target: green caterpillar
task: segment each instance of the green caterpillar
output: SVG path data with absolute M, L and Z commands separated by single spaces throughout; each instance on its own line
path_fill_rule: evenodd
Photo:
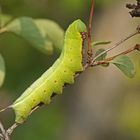
M 30 113 L 34 108 L 40 104 L 49 104 L 51 100 L 51 97 L 55 94 L 61 94 L 63 89 L 64 84 L 73 84 L 74 82 L 74 77 L 77 72 L 79 72 L 83 71 L 82 56 L 82 51 L 83 41 L 85 38 L 86 27 L 84 23 L 80 20 L 79 19 L 75 21 L 68 27 L 68 28 L 65 34 L 64 45 L 63 51 L 62 52 L 60 56 L 53 65 L 53 66 L 48 69 L 43 75 L 28 88 L 10 107 L 14 109 L 16 116 L 15 122 L 17 123 L 21 123 L 26 120 L 26 119 Z

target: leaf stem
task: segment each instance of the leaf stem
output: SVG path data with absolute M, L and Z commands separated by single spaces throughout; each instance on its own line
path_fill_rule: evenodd
M 1 121 L 0 122 L 0 128 L 1 132 L 0 137 L 1 140 L 10 140 L 9 136 L 6 130 L 5 130 L 3 125 Z

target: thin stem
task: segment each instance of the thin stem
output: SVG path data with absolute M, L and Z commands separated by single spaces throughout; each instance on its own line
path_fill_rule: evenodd
M 13 131 L 20 125 L 16 123 L 14 123 L 10 128 L 9 127 L 7 131 L 6 131 L 9 136 L 13 133 Z
M 101 53 L 95 57 L 94 58 L 92 61 L 92 65 L 96 60 L 96 59 L 100 57 L 104 54 L 116 48 L 129 39 L 138 34 L 139 34 L 139 28 L 138 30 L 131 34 L 126 37 L 115 44 L 115 45 Z
M 5 130 L 3 125 L 1 121 L 0 122 L 0 129 L 3 135 L 5 132 Z
M 10 127 L 7 129 L 6 133 L 10 136 L 17 127 L 25 122 L 25 121 L 21 123 L 15 123 Z M 33 109 L 32 109 L 29 115 L 29 116 L 41 106 L 42 106 L 42 104 L 37 106 Z
M 95 2 L 95 0 L 92 0 L 91 8 L 90 13 L 89 20 L 88 33 L 88 53 L 87 51 L 88 55 L 88 63 L 92 62 L 91 61 L 92 55 L 93 55 L 92 48 L 92 24 L 94 12 Z
M 116 55 L 108 58 L 104 60 L 95 62 L 90 66 L 96 66 L 100 65 L 107 64 L 111 61 L 115 59 L 115 58 L 119 56 L 128 54 L 136 50 L 139 51 L 140 51 L 140 44 L 136 44 L 135 46 L 131 48 Z
M 6 110 L 11 108 L 11 106 L 9 106 L 5 108 L 0 110 L 0 113 L 6 111 Z
M 3 136 L 4 135 L 0 134 L 0 140 L 4 140 Z
M 4 127 L 0 121 L 0 128 L 1 132 L 0 137 L 1 140 L 10 140 L 9 136 L 5 129 L 4 128 Z
M 112 57 L 106 59 L 106 61 L 110 61 L 121 55 L 125 55 L 134 51 L 135 50 L 140 50 L 140 45 L 138 44 L 135 45 L 135 46 L 127 50 L 116 55 Z

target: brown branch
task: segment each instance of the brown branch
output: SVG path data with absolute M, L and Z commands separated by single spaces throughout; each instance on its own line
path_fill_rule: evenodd
M 24 122 L 20 124 L 21 123 L 15 123 L 10 127 L 6 130 L 6 133 L 10 136 L 17 127 L 26 122 L 24 120 Z M 39 105 L 32 109 L 29 115 L 29 116 L 40 107 L 43 106 L 41 105 L 43 104 Z
M 136 44 L 135 46 L 131 48 L 116 55 L 108 58 L 104 60 L 100 61 L 95 62 L 97 61 L 95 61 L 91 66 L 96 66 L 100 65 L 109 64 L 109 62 L 113 60 L 117 57 L 119 56 L 128 54 L 136 50 L 139 51 L 140 51 L 140 44 Z
M 10 140 L 9 136 L 6 130 L 5 130 L 3 125 L 1 121 L 0 124 L 0 128 L 1 132 L 0 137 L 1 140 Z
M 103 55 L 104 54 L 116 48 L 122 44 L 129 39 L 136 35 L 140 33 L 140 27 L 138 27 L 136 31 L 133 33 L 129 35 L 115 44 L 115 45 L 108 49 L 96 56 L 94 58 L 92 61 L 92 65 L 96 60 L 97 59 Z
M 0 123 L 0 128 L 1 132 L 0 137 L 1 140 L 5 140 L 4 139 L 5 130 L 3 125 L 1 121 Z
M 19 125 L 20 124 L 14 123 L 11 127 L 7 129 L 6 133 L 10 136 L 13 132 Z
M 96 56 L 95 56 L 91 62 L 91 64 L 87 63 L 84 65 L 84 69 L 85 71 L 88 67 L 92 66 L 96 66 L 97 64 L 96 63 L 96 59 L 97 59 L 103 55 L 104 54 L 118 47 L 126 41 L 130 39 L 136 35 L 140 33 L 140 26 L 138 26 L 136 31 L 135 32 L 130 34 L 123 39 L 118 42 L 113 46 L 109 48 L 103 52 Z M 76 74 L 76 78 L 78 75 L 80 74 Z
M 88 63 L 91 63 L 92 55 L 93 57 L 92 46 L 92 24 L 94 12 L 95 0 L 92 0 L 91 8 L 90 13 L 89 20 L 88 33 L 88 52 L 87 50 L 88 58 Z
M 140 50 L 140 44 L 136 44 L 135 46 L 127 50 L 116 55 L 112 57 L 106 59 L 106 61 L 110 61 L 121 55 L 125 55 L 134 51 L 135 50 Z

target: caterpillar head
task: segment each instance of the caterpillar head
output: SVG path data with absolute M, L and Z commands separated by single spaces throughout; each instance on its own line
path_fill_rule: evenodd
M 79 37 L 80 35 L 81 37 L 81 33 L 83 33 L 87 31 L 86 26 L 80 19 L 76 20 L 68 27 L 68 28 L 66 32 L 66 37 L 64 38 L 68 37 L 66 38 L 73 39 L 78 39 Z
M 81 33 L 86 31 L 86 25 L 79 19 L 74 22 L 75 24 L 75 29 L 79 32 Z

